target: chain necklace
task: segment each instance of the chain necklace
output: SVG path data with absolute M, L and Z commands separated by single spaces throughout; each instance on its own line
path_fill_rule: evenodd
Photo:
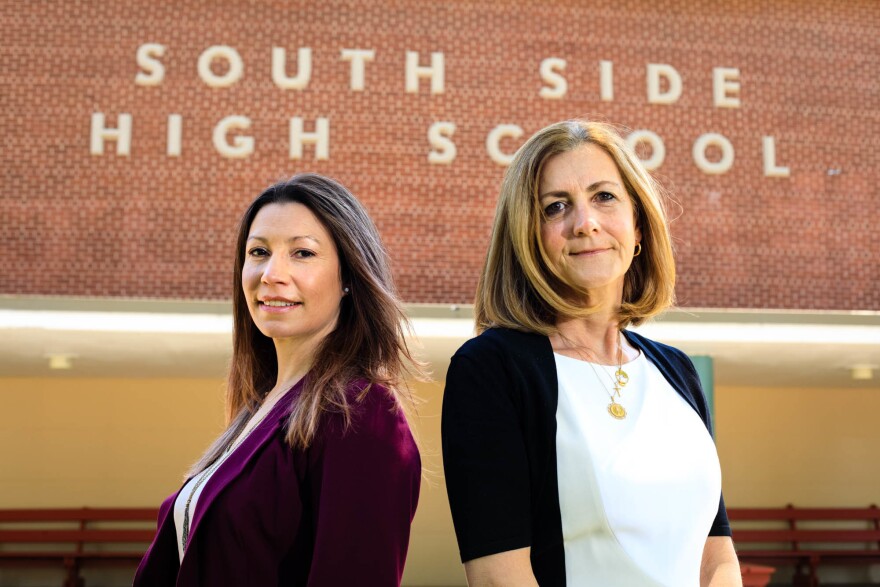
M 612 385 L 612 391 L 608 391 L 606 386 L 606 391 L 609 395 L 611 402 L 607 407 L 609 414 L 616 419 L 621 420 L 626 418 L 627 412 L 624 406 L 616 401 L 614 397 L 621 398 L 620 390 L 629 382 L 629 376 L 622 368 L 622 354 L 621 335 L 619 331 L 618 336 L 617 368 L 612 378 L 603 368 L 602 372 L 611 379 Z M 602 382 L 597 370 L 592 362 L 587 361 L 594 373 L 597 379 L 605 386 Z
M 184 553 L 187 547 L 190 528 L 190 511 L 191 503 L 196 492 L 204 483 L 209 478 L 210 478 L 219 467 L 228 457 L 259 425 L 272 409 L 270 408 L 265 411 L 246 434 L 241 434 L 237 440 L 233 443 L 208 467 L 202 472 L 201 476 L 194 485 L 189 495 L 185 504 L 181 536 L 181 549 Z

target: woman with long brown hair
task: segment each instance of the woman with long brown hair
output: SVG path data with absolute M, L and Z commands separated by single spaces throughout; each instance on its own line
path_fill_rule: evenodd
M 407 321 L 394 289 L 388 259 L 375 226 L 358 200 L 339 183 L 315 174 L 304 174 L 267 188 L 250 206 L 241 221 L 236 246 L 233 298 L 233 354 L 227 389 L 227 428 L 189 472 L 183 487 L 160 506 L 158 533 L 137 570 L 135 586 L 192 585 L 397 586 L 400 582 L 419 491 L 421 469 L 418 451 L 404 414 L 413 404 L 402 377 L 413 363 L 404 338 Z

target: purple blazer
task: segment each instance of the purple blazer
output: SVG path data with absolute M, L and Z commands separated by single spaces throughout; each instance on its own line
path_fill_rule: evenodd
M 134 587 L 194 586 L 282 586 L 337 587 L 350 585 L 384 587 L 399 586 L 404 566 L 411 525 L 419 496 L 421 469 L 419 454 L 407 423 L 384 387 L 374 385 L 362 403 L 354 404 L 352 427 L 345 432 L 339 414 L 325 415 L 312 445 L 307 450 L 292 450 L 283 437 L 291 400 L 301 387 L 296 384 L 206 482 L 193 513 L 188 546 L 183 560 L 179 562 L 172 507 L 179 491 L 164 501 L 159 510 L 157 534 L 136 571 Z M 364 383 L 358 381 L 350 390 L 353 395 Z

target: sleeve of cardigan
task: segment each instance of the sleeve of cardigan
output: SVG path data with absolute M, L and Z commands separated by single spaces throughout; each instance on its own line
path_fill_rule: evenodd
M 531 499 L 529 465 L 521 425 L 513 398 L 514 385 L 510 374 L 493 353 L 465 354 L 460 352 L 453 357 L 448 371 L 443 401 L 441 429 L 444 470 L 449 501 L 462 562 L 531 545 Z
M 315 526 L 313 555 L 308 582 L 308 587 L 335 587 L 341 585 L 376 587 L 399 586 L 402 575 L 409 541 L 411 523 L 415 513 L 420 488 L 421 466 L 418 451 L 404 416 L 396 407 L 384 388 L 374 385 L 361 404 L 354 404 L 355 412 L 351 427 L 344 429 L 339 416 L 328 417 L 315 453 L 312 472 L 313 512 Z

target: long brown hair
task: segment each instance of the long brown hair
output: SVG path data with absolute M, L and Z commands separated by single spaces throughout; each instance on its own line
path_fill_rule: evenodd
M 635 223 L 641 232 L 642 253 L 634 259 L 624 278 L 623 299 L 617 316 L 621 327 L 638 324 L 662 311 L 674 303 L 675 263 L 661 186 L 651 177 L 638 158 L 614 128 L 608 124 L 579 120 L 569 120 L 551 125 L 537 132 L 517 152 L 503 180 L 488 252 L 477 290 L 475 305 L 475 317 L 478 331 L 497 326 L 548 334 L 554 332 L 557 318 L 589 315 L 594 309 L 572 303 L 562 292 L 578 288 L 552 269 L 539 237 L 542 214 L 538 194 L 543 168 L 547 160 L 555 155 L 573 150 L 585 144 L 592 144 L 604 150 L 616 164 L 634 207 Z
M 374 384 L 380 384 L 389 390 L 405 413 L 412 412 L 414 400 L 403 378 L 407 375 L 423 376 L 421 365 L 410 353 L 405 338 L 411 327 L 394 287 L 389 259 L 376 227 L 359 201 L 343 186 L 334 180 L 315 174 L 301 174 L 267 188 L 251 204 L 242 217 L 238 230 L 233 285 L 233 354 L 227 383 L 226 404 L 227 428 L 189 472 L 193 475 L 208 466 L 234 441 L 276 382 L 278 367 L 274 342 L 259 331 L 251 318 L 242 286 L 242 275 L 247 237 L 252 223 L 260 209 L 269 204 L 299 203 L 307 207 L 332 235 L 339 257 L 342 283 L 350 290 L 342 299 L 336 328 L 319 344 L 301 392 L 293 401 L 286 437 L 292 448 L 307 448 L 313 440 L 323 413 L 340 412 L 347 426 L 351 421 L 352 406 L 347 389 L 358 378 L 367 382 L 355 401 L 361 400 Z

